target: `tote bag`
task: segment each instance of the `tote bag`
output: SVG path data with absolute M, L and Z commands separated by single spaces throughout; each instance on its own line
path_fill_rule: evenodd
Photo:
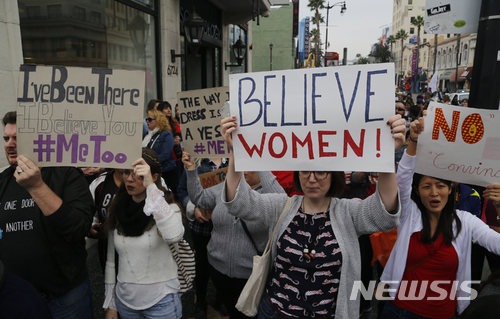
M 180 287 L 179 294 L 181 295 L 190 290 L 193 286 L 196 272 L 195 269 L 195 257 L 193 252 L 190 247 L 189 243 L 185 239 L 181 239 L 178 243 L 173 244 L 169 244 L 172 254 L 178 266 L 178 279 L 180 283 Z
M 247 316 L 252 317 L 257 315 L 259 303 L 265 288 L 270 267 L 272 261 L 271 258 L 271 247 L 276 230 L 279 223 L 282 218 L 292 205 L 292 199 L 288 198 L 284 208 L 274 228 L 273 232 L 268 241 L 262 256 L 257 255 L 253 257 L 253 267 L 252 272 L 239 297 L 236 307 L 238 310 Z

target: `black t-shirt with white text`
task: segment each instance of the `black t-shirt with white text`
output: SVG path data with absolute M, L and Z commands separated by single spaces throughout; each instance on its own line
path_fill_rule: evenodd
M 44 216 L 27 190 L 20 186 L 14 178 L 10 178 L 1 199 L 0 206 L 0 258 L 8 271 L 32 284 L 39 292 L 50 293 L 56 296 L 64 294 L 67 290 L 68 283 L 51 252 L 46 231 L 55 231 L 50 229 L 50 225 L 41 223 Z

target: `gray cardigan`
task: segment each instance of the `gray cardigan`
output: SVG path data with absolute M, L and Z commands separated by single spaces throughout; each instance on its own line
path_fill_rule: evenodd
M 228 214 L 228 209 L 222 202 L 221 195 L 223 188 L 223 183 L 203 190 L 196 170 L 187 170 L 187 181 L 188 193 L 191 201 L 198 207 L 209 210 L 213 210 L 212 216 L 213 228 L 210 241 L 207 247 L 208 253 L 208 261 L 217 271 L 232 278 L 248 279 L 251 273 L 253 265 L 253 257 L 257 252 L 243 228 L 240 219 Z M 251 191 L 257 193 L 282 193 L 286 195 L 284 190 L 276 180 L 275 176 L 269 172 L 255 172 L 259 175 L 261 182 Z M 246 224 L 258 249 L 262 254 L 269 237 L 266 224 L 257 222 L 250 224 Z M 248 185 L 243 178 L 243 184 Z
M 341 250 L 342 256 L 342 266 L 335 318 L 359 318 L 359 291 L 353 301 L 350 297 L 355 280 L 361 281 L 361 263 L 358 237 L 363 234 L 370 234 L 381 231 L 389 231 L 398 226 L 400 213 L 399 195 L 398 199 L 398 210 L 396 214 L 391 214 L 386 211 L 377 189 L 376 193 L 364 200 L 354 199 L 345 199 L 331 198 L 330 215 L 332 228 Z M 235 197 L 231 202 L 226 202 L 226 182 L 223 189 L 222 198 L 230 213 L 245 220 L 249 225 L 253 223 L 265 224 L 269 235 L 270 236 L 288 198 L 286 194 L 259 194 L 251 190 L 242 178 L 238 186 Z M 296 214 L 302 202 L 303 196 L 293 196 L 291 207 L 279 223 L 274 239 L 271 252 L 273 262 L 277 254 L 277 241 L 281 236 Z

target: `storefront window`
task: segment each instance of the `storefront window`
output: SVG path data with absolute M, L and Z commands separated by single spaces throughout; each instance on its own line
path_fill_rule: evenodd
M 57 5 L 52 0 L 18 0 L 24 63 L 30 64 L 54 65 L 133 70 L 144 70 L 146 78 L 145 98 L 144 107 L 151 98 L 158 98 L 156 61 L 155 50 L 156 41 L 155 28 L 156 21 L 155 16 L 136 9 L 114 0 L 95 0 L 79 1 L 77 6 L 72 0 L 58 1 Z M 154 0 L 131 0 L 138 3 L 143 4 L 145 8 L 153 8 Z
M 233 44 L 240 39 L 246 44 L 247 44 L 247 40 L 246 31 L 242 28 L 240 26 L 234 25 L 230 25 L 229 41 L 230 49 L 230 63 L 234 65 L 236 65 L 237 61 L 232 49 Z M 239 73 L 245 73 L 246 67 L 246 55 L 245 58 L 242 63 L 241 66 L 236 66 L 231 67 L 230 73 L 234 74 Z

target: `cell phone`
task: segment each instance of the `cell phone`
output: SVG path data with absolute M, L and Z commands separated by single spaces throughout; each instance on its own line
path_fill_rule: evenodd
M 102 225 L 98 225 L 92 228 L 97 232 L 100 232 L 102 229 Z
M 230 105 L 229 101 L 226 101 L 223 105 L 219 110 L 219 113 L 223 118 L 231 116 L 230 111 Z

